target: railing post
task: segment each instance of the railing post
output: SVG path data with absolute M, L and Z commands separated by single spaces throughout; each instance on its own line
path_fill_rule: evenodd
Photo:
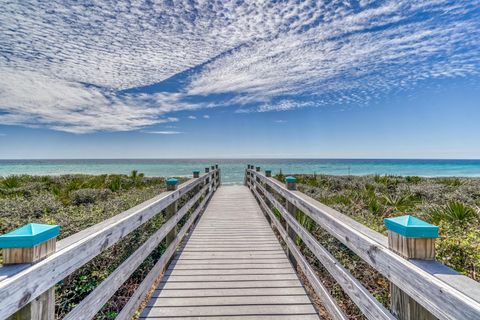
M 407 215 L 398 217 L 384 219 L 385 226 L 388 230 L 388 241 L 389 249 L 406 259 L 435 260 L 435 240 L 438 236 L 438 227 L 425 222 L 412 216 Z M 420 319 L 425 320 L 438 319 L 421 305 L 391 282 L 390 287 L 391 311 L 399 320 L 413 320 Z
M 260 183 L 260 179 L 257 175 L 255 178 L 255 181 L 258 183 Z M 256 167 L 255 170 L 256 172 L 260 172 L 261 168 L 260 167 Z
M 175 201 L 169 205 L 165 210 L 165 221 L 167 221 L 176 214 L 178 207 L 178 201 Z M 178 228 L 176 224 L 175 227 L 167 234 L 166 239 L 166 247 L 167 247 L 174 241 L 177 234 L 177 232 Z M 166 180 L 167 186 L 167 190 L 169 191 L 173 191 L 177 189 L 178 181 L 177 179 L 173 178 Z
M 217 187 L 221 185 L 221 171 L 218 164 L 215 164 L 216 175 L 216 179 Z
M 3 248 L 3 264 L 12 264 L 35 263 L 47 257 L 56 251 L 56 237 L 59 235 L 60 227 L 56 225 L 48 225 L 31 223 L 4 235 L 0 236 L 0 248 Z M 52 287 L 40 295 L 28 304 L 23 307 L 7 319 L 11 320 L 55 320 L 55 289 Z
M 286 188 L 289 190 L 296 190 L 296 178 L 291 176 L 289 176 L 285 178 Z M 286 209 L 293 217 L 295 219 L 296 212 L 296 208 L 294 204 L 293 204 L 287 200 L 286 201 Z M 294 243 L 297 236 L 293 229 L 289 227 L 288 221 L 286 224 L 286 230 L 288 235 L 292 240 Z M 293 255 L 289 249 L 287 247 L 287 253 L 290 260 L 296 269 L 296 261 Z

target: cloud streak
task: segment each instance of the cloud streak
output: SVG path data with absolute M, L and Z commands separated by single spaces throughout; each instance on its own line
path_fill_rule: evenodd
M 154 134 L 165 135 L 174 135 L 181 134 L 184 132 L 174 131 L 146 131 L 146 133 Z

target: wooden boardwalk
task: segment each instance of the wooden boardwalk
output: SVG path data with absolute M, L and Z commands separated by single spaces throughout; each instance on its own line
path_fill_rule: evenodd
M 214 195 L 205 212 L 189 238 L 174 259 L 161 282 L 142 313 L 140 318 L 198 319 L 319 319 L 318 315 L 278 241 L 249 189 L 244 186 L 221 186 Z

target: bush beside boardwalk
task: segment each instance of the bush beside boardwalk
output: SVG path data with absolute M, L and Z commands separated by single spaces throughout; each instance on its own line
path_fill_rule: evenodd
M 383 218 L 407 214 L 412 215 L 439 226 L 441 238 L 436 241 L 437 259 L 452 268 L 480 282 L 480 178 L 425 178 L 414 176 L 407 177 L 391 176 L 342 176 L 320 175 L 296 175 L 298 190 L 323 203 L 347 215 L 377 231 L 386 234 L 386 230 L 383 223 Z M 341 243 L 317 226 L 309 219 L 302 218 L 298 220 L 310 230 L 325 247 L 385 305 L 388 305 L 388 281 Z M 351 318 L 361 318 L 357 309 L 331 277 L 308 251 L 308 249 L 303 248 L 311 263 L 315 265 L 318 272 Z M 284 181 L 284 175 L 276 175 L 277 180 Z
M 92 176 L 88 175 L 40 176 L 12 176 L 0 179 L 0 235 L 30 222 L 57 224 L 61 226 L 60 239 L 66 237 L 124 211 L 165 191 L 165 178 L 148 178 L 133 170 L 132 175 L 110 175 Z M 61 318 L 89 293 L 164 223 L 163 215 L 158 215 L 124 239 L 94 259 L 60 283 L 56 288 L 57 305 L 56 310 L 56 318 Z M 146 260 L 132 276 L 118 291 L 98 315 L 98 319 L 114 318 L 146 274 L 163 252 L 164 248 L 160 245 Z

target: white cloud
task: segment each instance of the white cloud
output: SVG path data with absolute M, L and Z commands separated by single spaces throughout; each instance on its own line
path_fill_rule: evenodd
M 188 115 L 188 119 L 194 120 L 198 118 L 195 116 L 190 115 L 189 117 Z
M 274 120 L 275 123 L 287 123 L 287 121 L 285 120 Z
M 436 2 L 422 1 L 385 1 L 379 6 L 371 6 L 362 11 L 347 10 L 333 15 L 322 23 L 302 33 L 285 32 L 272 39 L 266 40 L 262 39 L 241 47 L 205 66 L 202 72 L 193 76 L 189 88 L 189 94 L 233 93 L 238 95 L 232 102 L 247 104 L 261 103 L 258 107 L 241 109 L 236 112 L 250 112 L 283 111 L 303 107 L 353 103 L 367 103 L 386 93 L 412 87 L 424 79 L 459 77 L 480 74 L 480 52 L 476 48 L 480 47 L 480 17 L 478 13 L 480 5 L 468 4 L 460 5 L 441 0 Z M 290 101 L 299 94 L 311 100 L 307 102 Z M 418 18 L 420 12 L 427 18 Z M 276 102 L 280 96 L 284 101 Z
M 281 111 L 336 104 L 366 104 L 387 93 L 410 88 L 426 80 L 480 75 L 480 4 L 475 0 L 458 2 L 446 0 L 386 0 L 285 2 L 280 4 L 257 1 L 227 2 L 190 1 L 168 2 L 136 2 L 130 1 L 83 3 L 26 0 L 3 3 L 0 17 L 0 122 L 79 133 L 135 130 L 160 123 L 177 121 L 168 114 L 183 110 L 193 110 L 241 104 L 237 112 L 258 112 Z M 202 64 L 177 92 L 143 93 L 121 90 L 155 84 Z M 228 98 L 213 98 L 227 94 Z M 189 99 L 193 96 L 208 99 Z
M 154 134 L 165 135 L 174 135 L 181 134 L 184 132 L 174 131 L 146 131 L 146 133 Z
M 206 119 L 210 119 L 210 116 L 208 115 L 203 115 L 203 118 Z

